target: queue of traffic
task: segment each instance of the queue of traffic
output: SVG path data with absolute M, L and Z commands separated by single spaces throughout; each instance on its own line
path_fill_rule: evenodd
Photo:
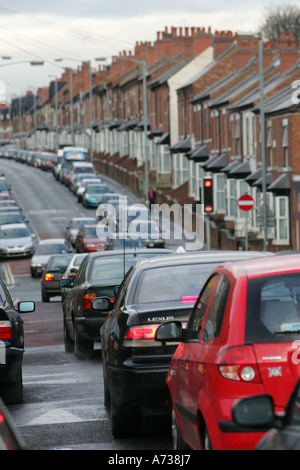
M 174 449 L 251 450 L 257 448 L 300 448 L 300 436 L 298 400 L 300 313 L 300 253 L 279 254 L 243 251 L 204 251 L 179 253 L 163 248 L 142 246 L 133 248 L 94 246 L 82 251 L 76 248 L 76 241 L 82 227 L 97 227 L 99 221 L 96 216 L 94 225 L 84 218 L 68 223 L 63 253 L 49 255 L 48 264 L 40 266 L 44 302 L 52 296 L 61 293 L 65 350 L 81 360 L 91 357 L 95 341 L 101 343 L 105 405 L 110 410 L 113 435 L 118 438 L 139 433 L 141 422 L 146 416 L 169 415 Z M 85 170 L 74 173 L 76 166 L 72 164 L 59 181 L 71 188 L 75 195 L 76 179 L 80 183 Z M 54 282 L 59 289 L 51 293 L 45 289 Z M 95 197 L 97 205 L 101 204 L 104 193 Z M 281 429 L 269 429 L 280 421 Z M 101 176 L 91 171 L 100 180 L 97 184 L 102 185 Z M 289 432 L 289 425 L 293 425 L 292 438 Z

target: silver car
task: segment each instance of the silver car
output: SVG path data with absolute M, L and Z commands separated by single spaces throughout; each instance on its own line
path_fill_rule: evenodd
M 31 260 L 30 268 L 32 277 L 41 276 L 42 273 L 51 255 L 57 254 L 61 254 L 72 253 L 73 249 L 69 241 L 65 239 L 44 239 L 46 240 L 41 240 L 36 248 L 33 256 Z
M 25 223 L 18 223 L 14 224 L 6 224 L 0 226 L 0 257 L 9 258 L 9 257 L 32 256 L 34 247 L 33 244 L 33 237 L 27 227 Z

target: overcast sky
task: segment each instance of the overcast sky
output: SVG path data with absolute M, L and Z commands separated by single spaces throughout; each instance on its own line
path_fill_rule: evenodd
M 99 57 L 110 57 L 124 50 L 133 52 L 136 41 L 155 41 L 157 31 L 163 31 L 166 27 L 211 27 L 212 31 L 219 30 L 229 30 L 240 32 L 256 32 L 263 19 L 264 14 L 269 7 L 296 4 L 294 0 L 253 0 L 249 3 L 238 0 L 137 0 L 0 0 L 0 100 L 4 88 L 8 102 L 12 98 L 25 94 L 26 90 L 48 85 L 54 76 L 60 78 L 63 66 L 77 68 L 83 60 L 91 60 L 94 66 L 99 66 L 93 59 Z M 25 61 L 44 60 L 44 66 L 33 67 Z M 56 58 L 64 58 L 63 62 L 55 62 Z M 4 56 L 10 56 L 11 60 L 3 59 Z M 21 64 L 14 64 L 19 61 L 25 62 Z

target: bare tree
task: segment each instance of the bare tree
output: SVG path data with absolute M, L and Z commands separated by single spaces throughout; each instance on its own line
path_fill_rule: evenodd
M 300 42 L 300 8 L 295 5 L 290 5 L 283 7 L 275 7 L 267 8 L 264 13 L 264 19 L 260 27 L 260 29 L 264 37 L 268 40 L 276 40 L 280 38 L 280 34 L 283 30 L 287 34 L 291 31 L 293 32 L 296 42 L 297 48 Z

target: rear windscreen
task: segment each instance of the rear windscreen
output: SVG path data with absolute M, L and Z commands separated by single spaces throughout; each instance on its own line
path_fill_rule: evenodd
M 245 341 L 254 343 L 275 342 L 286 342 L 293 341 L 300 338 L 300 273 L 293 274 L 277 275 L 248 280 Z

